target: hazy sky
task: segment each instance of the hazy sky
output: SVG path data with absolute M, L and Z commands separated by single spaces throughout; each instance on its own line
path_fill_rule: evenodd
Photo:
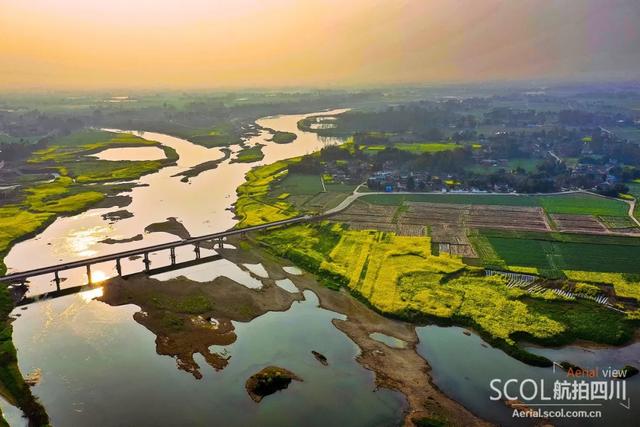
M 161 87 L 228 87 L 418 83 L 537 78 L 638 78 L 640 74 L 640 0 L 103 0 L 0 0 L 0 89 L 40 88 Z

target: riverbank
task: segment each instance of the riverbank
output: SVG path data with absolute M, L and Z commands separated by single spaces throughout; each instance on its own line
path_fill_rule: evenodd
M 254 243 L 245 241 L 243 250 L 223 250 L 222 253 L 225 258 L 237 264 L 248 263 L 259 263 L 265 266 L 270 274 L 277 272 L 293 281 L 300 290 L 310 290 L 317 295 L 322 308 L 346 315 L 346 320 L 333 319 L 334 326 L 348 336 L 361 349 L 357 359 L 358 363 L 376 374 L 376 382 L 378 386 L 400 391 L 407 399 L 408 405 L 404 425 L 409 426 L 419 419 L 428 419 L 445 423 L 445 425 L 484 425 L 484 423 L 456 402 L 446 397 L 431 383 L 428 373 L 430 369 L 426 361 L 416 353 L 417 337 L 414 324 L 388 318 L 373 311 L 366 305 L 351 296 L 348 292 L 331 290 L 317 281 L 313 274 L 305 273 L 299 275 L 287 273 L 280 267 L 287 262 Z M 407 343 L 406 348 L 393 348 L 372 338 L 371 334 L 376 332 L 397 338 Z M 241 247 L 241 242 L 231 241 L 234 245 Z
M 385 315 L 415 322 L 432 321 L 475 328 L 488 342 L 516 358 L 531 365 L 550 366 L 551 361 L 541 356 L 529 353 L 517 343 L 523 340 L 556 346 L 584 340 L 610 345 L 621 345 L 629 342 L 637 329 L 637 310 L 614 310 L 591 301 L 565 297 L 553 291 L 560 284 L 540 277 L 537 283 L 545 288 L 540 292 L 530 292 L 520 287 L 510 286 L 507 276 L 486 276 L 483 269 L 466 264 L 462 258 L 432 251 L 432 241 L 429 235 L 399 235 L 393 232 L 377 230 L 373 219 L 371 224 L 363 229 L 353 229 L 339 221 L 296 226 L 273 230 L 256 235 L 255 239 L 270 251 L 317 275 L 322 284 L 334 289 L 344 288 L 375 310 Z M 256 168 L 247 174 L 246 181 L 238 190 L 236 213 L 242 227 L 307 213 L 306 203 L 298 203 L 288 192 L 277 196 L 273 189 L 289 179 L 289 169 L 304 162 L 307 156 Z M 629 296 L 626 278 L 617 276 L 616 292 L 621 300 Z M 338 207 L 354 201 L 356 197 L 350 196 Z M 582 289 L 587 285 L 572 282 L 570 286 Z M 369 218 L 374 218 L 376 214 L 373 208 Z M 608 284 L 598 283 L 603 290 Z

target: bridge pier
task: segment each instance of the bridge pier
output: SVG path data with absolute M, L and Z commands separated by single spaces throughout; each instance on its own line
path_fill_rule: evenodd
M 175 265 L 176 261 L 175 247 L 173 247 L 169 249 L 171 250 L 170 251 L 171 265 Z
M 149 273 L 150 267 L 151 262 L 149 258 L 149 253 L 147 252 L 144 253 L 144 258 L 143 262 L 145 265 L 145 272 Z
M 122 259 L 144 256 L 145 272 L 151 272 L 149 254 L 171 249 L 172 265 L 178 265 L 175 255 L 175 247 L 186 247 L 194 244 L 195 259 L 201 262 L 210 258 L 209 256 L 201 257 L 201 242 L 209 242 L 210 247 L 224 249 L 224 238 L 231 236 L 237 236 L 241 239 L 247 239 L 247 233 L 274 227 L 278 227 L 316 220 L 328 215 L 311 216 L 307 215 L 239 229 L 235 229 L 167 243 L 154 245 L 76 261 L 68 262 L 63 262 L 59 264 L 5 275 L 0 277 L 0 284 L 6 284 L 23 283 L 31 277 L 54 274 L 56 287 L 61 289 L 60 271 L 86 267 L 86 271 L 88 284 L 93 284 L 91 265 L 115 261 L 118 275 L 123 277 L 122 264 Z

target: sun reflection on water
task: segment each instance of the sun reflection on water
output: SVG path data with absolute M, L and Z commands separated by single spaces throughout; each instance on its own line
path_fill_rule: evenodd
M 99 226 L 96 226 L 71 232 L 67 237 L 64 245 L 68 253 L 75 255 L 88 257 L 96 255 L 97 251 L 91 248 L 94 246 L 106 237 L 109 232 L 109 227 L 97 225 Z
M 82 300 L 87 303 L 91 301 L 96 298 L 101 297 L 103 294 L 103 290 L 102 286 L 97 288 L 86 291 L 80 292 L 79 295 Z

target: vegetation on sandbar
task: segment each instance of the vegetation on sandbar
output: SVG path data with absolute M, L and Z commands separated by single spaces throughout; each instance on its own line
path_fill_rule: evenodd
M 261 149 L 265 146 L 261 144 L 257 144 L 251 147 L 245 147 L 240 151 L 238 153 L 236 158 L 231 161 L 233 163 L 251 163 L 259 161 L 264 158 L 264 154 Z
M 275 131 L 271 140 L 272 141 L 279 144 L 285 144 L 290 143 L 297 139 L 297 135 L 295 133 L 283 131 Z
M 289 384 L 294 380 L 299 381 L 303 380 L 290 371 L 283 368 L 272 366 L 270 366 L 263 369 L 249 378 L 246 382 L 245 387 L 250 397 L 256 402 L 260 402 L 264 397 L 272 394 L 278 391 L 288 388 Z

